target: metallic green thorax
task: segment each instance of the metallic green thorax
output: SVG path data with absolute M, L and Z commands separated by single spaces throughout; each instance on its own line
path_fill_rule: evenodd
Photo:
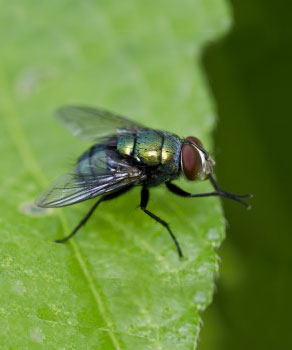
M 144 130 L 138 132 L 136 135 L 128 134 L 118 136 L 117 145 L 117 149 L 120 154 L 124 156 L 132 157 L 141 164 L 156 168 L 161 177 L 157 180 L 157 184 L 162 182 L 169 178 L 170 179 L 175 178 L 179 172 L 180 168 L 180 161 L 181 141 L 177 136 L 167 132 L 152 130 Z

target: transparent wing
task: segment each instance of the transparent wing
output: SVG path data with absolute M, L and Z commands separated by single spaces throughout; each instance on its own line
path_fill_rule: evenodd
M 98 173 L 93 174 L 87 158 L 77 164 L 72 173 L 66 174 L 55 180 L 40 196 L 36 201 L 36 205 L 40 207 L 60 207 L 67 206 L 104 194 L 116 191 L 126 186 L 141 183 L 145 178 L 145 174 L 139 169 L 130 165 L 124 160 L 118 159 L 114 151 L 108 151 L 106 160 L 104 158 L 104 167 L 102 163 L 98 169 Z M 103 162 L 100 158 L 98 162 Z M 83 172 L 79 172 L 81 168 Z
M 100 109 L 84 106 L 64 106 L 56 111 L 56 116 L 72 134 L 88 140 L 95 141 L 101 138 L 121 133 L 134 132 L 141 129 L 146 129 L 141 125 L 108 111 Z

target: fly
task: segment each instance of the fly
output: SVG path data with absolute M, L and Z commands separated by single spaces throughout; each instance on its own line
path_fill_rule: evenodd
M 96 197 L 100 197 L 86 215 L 69 235 L 54 242 L 62 243 L 74 236 L 82 226 L 86 223 L 100 203 L 116 198 L 127 192 L 135 186 L 141 186 L 140 209 L 150 217 L 165 227 L 175 244 L 179 256 L 184 257 L 181 248 L 168 223 L 147 209 L 150 188 L 158 185 L 165 184 L 168 190 L 177 195 L 188 198 L 218 196 L 227 198 L 237 201 L 247 207 L 250 207 L 244 199 L 251 195 L 236 195 L 222 190 L 217 184 L 212 174 L 214 162 L 203 146 L 199 139 L 191 136 L 183 139 L 174 134 L 160 130 L 152 129 L 105 110 L 82 106 L 65 106 L 56 111 L 57 118 L 75 135 L 93 142 L 93 146 L 80 156 L 71 172 L 60 177 L 47 188 L 36 201 L 37 206 L 46 208 L 61 207 L 67 206 Z M 213 192 L 197 194 L 188 193 L 172 182 L 182 175 L 191 181 L 208 179 L 214 188 Z

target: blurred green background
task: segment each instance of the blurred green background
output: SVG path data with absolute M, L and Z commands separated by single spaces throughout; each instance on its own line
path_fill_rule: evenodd
M 231 1 L 233 13 L 234 25 L 229 34 L 220 41 L 209 46 L 205 52 L 203 62 L 218 107 L 219 121 L 215 135 L 217 167 L 216 172 L 221 184 L 226 188 L 249 191 L 254 194 L 252 210 L 244 214 L 239 207 L 225 201 L 224 206 L 226 217 L 228 223 L 227 238 L 219 252 L 222 260 L 216 295 L 213 303 L 204 316 L 204 326 L 202 330 L 200 350 L 225 349 L 292 349 L 291 325 L 292 303 L 292 274 L 291 193 L 290 181 L 292 177 L 291 156 L 291 130 L 292 40 L 291 1 L 246 0 Z

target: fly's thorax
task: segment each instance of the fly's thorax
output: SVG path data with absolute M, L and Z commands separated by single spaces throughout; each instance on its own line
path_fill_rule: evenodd
M 134 147 L 135 145 L 136 135 L 134 134 L 122 134 L 124 135 L 120 135 L 117 140 L 117 149 L 121 155 L 128 156 L 134 155 L 133 154 Z
M 160 164 L 161 158 L 161 150 L 163 142 L 163 138 L 161 134 L 154 130 L 146 130 L 141 132 L 137 135 L 134 153 L 134 157 L 141 162 L 146 165 L 152 166 L 156 166 Z
M 157 186 L 168 181 L 174 180 L 174 179 L 178 178 L 181 172 L 180 158 L 182 143 L 179 137 L 170 133 L 163 132 L 163 144 L 161 150 L 161 158 L 160 165 L 153 171 L 149 177 L 148 186 Z
M 117 142 L 117 149 L 121 155 L 126 156 L 130 156 L 134 158 L 138 162 L 142 164 L 151 166 L 155 166 L 160 164 L 161 156 L 161 150 L 163 139 L 162 135 L 154 130 L 143 130 L 135 134 L 129 134 L 119 135 Z
M 161 165 L 160 167 L 163 173 L 167 174 L 174 175 L 176 176 L 180 171 L 180 155 L 181 151 L 182 143 L 181 139 L 177 136 L 173 134 L 165 132 L 163 132 L 164 138 L 163 146 L 161 152 Z
M 125 157 L 130 157 L 143 167 L 143 171 L 147 174 L 147 185 L 152 186 L 156 186 L 167 181 L 177 178 L 181 172 L 181 164 L 180 160 L 181 154 L 182 140 L 177 136 L 167 132 L 156 130 L 142 130 L 134 134 L 118 135 L 117 145 L 117 149 L 120 154 Z
M 180 159 L 181 141 L 177 136 L 167 132 L 152 130 L 143 130 L 135 134 L 126 134 L 118 136 L 117 145 L 117 149 L 121 155 L 133 157 L 136 161 L 144 165 L 153 166 L 158 166 L 160 170 L 165 173 L 170 173 L 177 172 L 180 166 Z

